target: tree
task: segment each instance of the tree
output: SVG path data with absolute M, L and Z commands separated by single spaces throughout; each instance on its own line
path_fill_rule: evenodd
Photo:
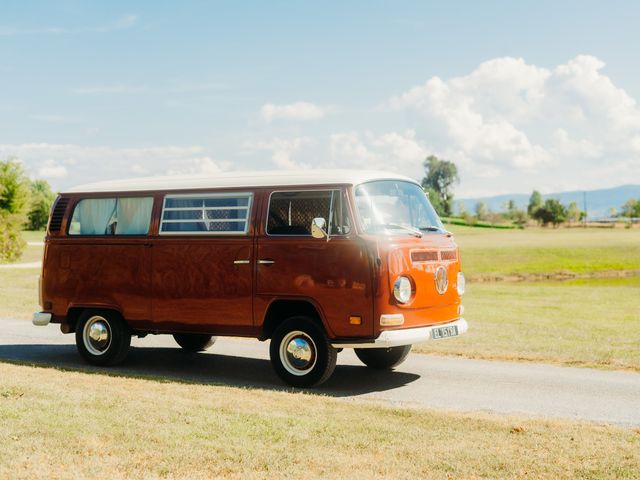
M 640 217 L 640 199 L 629 199 L 621 208 L 621 216 L 625 217 L 634 218 Z
M 447 215 L 441 202 L 441 198 L 437 192 L 431 188 L 425 188 L 425 192 L 427 195 L 433 207 L 440 216 L 444 216 Z
M 509 220 L 515 224 L 521 226 L 525 226 L 528 220 L 528 216 L 527 211 L 519 208 L 514 200 L 510 199 L 503 205 L 504 213 L 502 214 L 503 218 Z
M 468 211 L 466 209 L 464 202 L 460 201 L 458 201 L 456 205 L 457 209 L 457 216 L 461 218 L 465 218 L 469 215 Z
M 28 222 L 27 227 L 31 230 L 42 230 L 46 227 L 51 207 L 56 196 L 51 189 L 49 183 L 45 180 L 35 180 L 30 184 L 31 196 L 31 201 L 30 210 L 28 214 Z
M 21 229 L 25 222 L 30 200 L 29 179 L 24 173 L 21 164 L 16 160 L 12 158 L 0 162 L 0 260 L 11 261 L 18 259 L 22 254 L 26 245 L 21 235 Z
M 453 194 L 452 189 L 454 184 L 460 182 L 456 165 L 452 162 L 445 160 L 441 160 L 431 154 L 423 163 L 427 175 L 422 179 L 422 185 L 426 192 L 432 190 L 439 199 L 439 204 L 442 210 L 439 210 L 434 206 L 440 215 L 451 216 L 452 212 Z
M 545 226 L 551 223 L 555 227 L 566 220 L 567 216 L 567 209 L 556 199 L 547 199 L 541 207 L 537 208 L 532 216 L 534 218 Z
M 530 216 L 534 217 L 534 212 L 542 206 L 542 197 L 539 191 L 534 190 L 530 197 L 528 206 L 527 211 Z
M 574 201 L 569 204 L 567 209 L 566 218 L 569 223 L 575 223 L 581 221 L 584 217 L 584 211 L 580 210 L 575 201 Z
M 512 219 L 515 215 L 517 211 L 517 207 L 516 202 L 512 199 L 511 199 L 504 205 L 505 213 L 506 213 L 508 218 Z
M 475 213 L 478 220 L 485 220 L 489 217 L 490 212 L 485 202 L 481 201 L 475 204 Z

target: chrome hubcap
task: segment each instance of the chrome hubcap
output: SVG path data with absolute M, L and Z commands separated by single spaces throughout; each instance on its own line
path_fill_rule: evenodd
M 108 350 L 111 340 L 111 331 L 109 323 L 104 317 L 98 316 L 93 316 L 85 324 L 83 332 L 84 345 L 89 352 L 94 355 L 102 355 Z
M 292 331 L 284 337 L 280 345 L 280 358 L 285 369 L 290 373 L 297 376 L 306 375 L 315 366 L 316 360 L 316 346 L 312 339 L 305 333 L 301 331 Z

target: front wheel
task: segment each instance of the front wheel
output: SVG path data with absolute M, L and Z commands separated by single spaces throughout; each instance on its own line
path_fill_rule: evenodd
M 357 356 L 366 366 L 376 369 L 390 369 L 399 365 L 406 359 L 411 349 L 412 345 L 410 345 L 385 348 L 372 348 L 354 349 Z
M 198 352 L 206 350 L 214 344 L 217 338 L 210 335 L 202 334 L 174 334 L 173 337 L 180 347 L 189 352 Z
M 115 312 L 106 310 L 85 310 L 80 317 L 76 326 L 76 345 L 79 352 L 86 361 L 95 365 L 105 366 L 114 365 L 123 361 L 127 354 L 130 346 L 131 334 L 129 327 L 121 316 Z
M 335 368 L 337 359 L 337 351 L 330 344 L 322 328 L 310 318 L 301 316 L 287 319 L 277 327 L 271 339 L 270 348 L 270 356 L 273 367 L 280 378 L 290 385 L 297 387 L 309 387 L 321 384 L 331 376 Z

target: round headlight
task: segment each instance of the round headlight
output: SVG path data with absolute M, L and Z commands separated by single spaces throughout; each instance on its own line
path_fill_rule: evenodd
M 401 303 L 407 303 L 411 299 L 412 291 L 412 286 L 411 282 L 409 278 L 404 276 L 400 276 L 395 281 L 393 290 L 394 296 L 397 301 Z
M 464 276 L 462 272 L 459 272 L 457 276 L 457 290 L 459 295 L 463 295 L 465 293 L 466 281 Z

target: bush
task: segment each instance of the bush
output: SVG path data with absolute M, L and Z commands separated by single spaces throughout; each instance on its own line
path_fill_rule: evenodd
M 23 217 L 11 214 L 4 210 L 0 210 L 0 261 L 5 262 L 11 262 L 19 259 L 26 248 L 26 243 L 22 237 L 21 232 Z
M 51 207 L 56 196 L 52 191 L 49 183 L 45 180 L 34 180 L 31 184 L 31 204 L 28 216 L 28 222 L 27 226 L 29 230 L 43 230 L 46 228 Z
M 13 159 L 0 161 L 0 260 L 11 261 L 20 258 L 27 244 L 21 237 L 21 230 L 27 218 L 26 214 L 29 208 L 30 198 L 29 178 L 25 175 L 20 163 Z

